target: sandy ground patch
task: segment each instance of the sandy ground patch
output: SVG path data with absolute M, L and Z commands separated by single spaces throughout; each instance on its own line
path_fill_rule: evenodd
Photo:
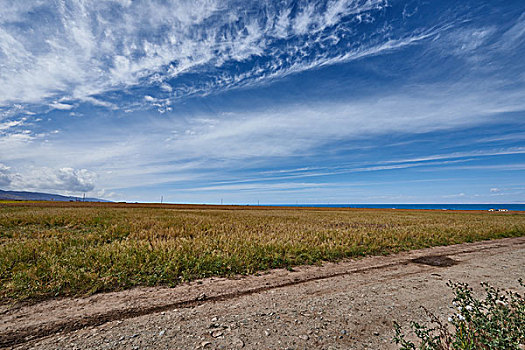
M 370 257 L 319 266 L 307 266 L 296 268 L 292 271 L 274 270 L 254 276 L 244 276 L 233 279 L 213 278 L 190 283 L 173 288 L 138 288 L 126 291 L 95 295 L 85 298 L 51 300 L 34 305 L 0 306 L 0 346 L 10 348 L 53 349 L 228 349 L 234 348 L 257 349 L 396 349 L 390 342 L 392 337 L 392 321 L 424 320 L 425 316 L 419 306 L 424 306 L 445 320 L 453 311 L 451 307 L 452 292 L 445 285 L 448 280 L 467 282 L 479 290 L 479 282 L 486 281 L 498 287 L 514 288 L 518 286 L 517 279 L 525 275 L 525 237 L 520 237 L 419 250 L 388 256 Z

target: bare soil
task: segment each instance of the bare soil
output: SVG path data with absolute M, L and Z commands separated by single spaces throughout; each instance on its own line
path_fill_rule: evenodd
M 444 320 L 454 311 L 451 304 L 452 292 L 445 284 L 449 280 L 468 283 L 479 292 L 479 282 L 488 282 L 497 287 L 511 289 L 518 287 L 518 278 L 525 277 L 525 237 L 520 237 L 419 250 L 388 256 L 379 256 L 322 265 L 297 267 L 293 271 L 275 270 L 252 276 L 239 276 L 235 278 L 212 278 L 186 284 L 173 288 L 141 288 L 86 297 L 57 299 L 30 305 L 0 305 L 0 347 L 22 349 L 303 349 L 397 349 L 391 342 L 393 320 L 405 325 L 411 320 L 426 321 L 423 306 Z

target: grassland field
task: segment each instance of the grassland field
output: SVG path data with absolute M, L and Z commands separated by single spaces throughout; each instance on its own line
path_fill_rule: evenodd
M 0 303 L 31 302 L 56 297 L 86 295 L 99 292 L 120 290 L 137 286 L 176 285 L 182 282 L 212 276 L 226 276 L 238 274 L 248 274 L 267 269 L 317 263 L 374 254 L 387 254 L 406 250 L 507 237 L 523 236 L 525 232 L 525 212 L 507 212 L 404 210 L 320 208 L 299 208 L 139 204 L 28 202 L 0 202 Z

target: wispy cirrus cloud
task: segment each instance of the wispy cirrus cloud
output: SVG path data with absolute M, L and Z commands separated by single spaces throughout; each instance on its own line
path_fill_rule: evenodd
M 525 169 L 524 164 L 474 165 L 456 165 L 463 163 L 470 163 L 484 157 L 496 158 L 499 156 L 519 154 L 525 154 L 525 149 L 513 149 L 499 150 L 466 152 L 460 155 L 455 153 L 430 156 L 424 159 L 420 158 L 378 162 L 374 163 L 370 162 L 366 162 L 326 167 L 294 169 L 280 169 L 279 171 L 265 172 L 257 172 L 257 177 L 249 178 L 244 178 L 236 180 L 213 182 L 217 186 L 226 186 L 226 184 L 255 183 L 262 181 L 274 181 L 295 180 L 312 178 L 335 177 L 341 175 L 359 173 L 378 172 L 418 168 L 425 172 L 448 171 L 452 169 L 463 170 L 473 169 L 519 171 Z M 495 192 L 493 187 L 490 192 Z
M 439 20 L 427 27 L 418 27 L 406 30 L 401 22 L 400 27 L 393 27 L 383 12 L 389 5 L 385 0 L 341 0 L 306 2 L 248 2 L 204 0 L 194 1 L 134 1 L 129 3 L 120 1 L 75 1 L 49 3 L 34 1 L 9 3 L 0 22 L 0 57 L 4 63 L 0 67 L 0 106 L 15 103 L 40 103 L 57 97 L 62 100 L 51 104 L 51 108 L 70 109 L 70 101 L 80 100 L 101 105 L 123 104 L 123 101 L 108 101 L 112 96 L 101 96 L 107 92 L 150 86 L 158 88 L 155 98 L 168 100 L 194 94 L 205 94 L 218 90 L 260 83 L 293 73 L 377 54 L 409 45 L 428 38 L 447 28 L 447 21 Z M 146 101 L 154 104 L 160 101 Z M 166 110 L 165 104 L 159 108 Z
M 167 183 L 196 183 L 188 186 L 202 188 L 202 182 L 230 181 L 235 183 L 336 177 L 341 175 L 385 172 L 412 168 L 447 169 L 455 162 L 468 162 L 472 159 L 489 158 L 525 154 L 523 147 L 488 148 L 483 146 L 478 150 L 437 153 L 426 150 L 421 156 L 384 158 L 373 161 L 353 160 L 353 156 L 348 156 L 348 163 L 310 165 L 291 169 L 285 168 L 290 158 L 319 159 L 326 148 L 335 153 L 339 149 L 351 155 L 362 153 L 365 149 L 360 143 L 391 135 L 422 134 L 434 132 L 442 132 L 492 123 L 500 119 L 501 114 L 525 110 L 525 105 L 508 101 L 521 101 L 507 92 L 491 91 L 487 92 L 483 86 L 465 93 L 462 85 L 446 91 L 439 85 L 431 88 L 412 90 L 399 94 L 388 95 L 343 103 L 319 103 L 312 105 L 281 106 L 244 112 L 210 113 L 195 115 L 191 118 L 168 116 L 161 119 L 143 118 L 128 120 L 128 125 L 116 124 L 85 130 L 82 126 L 71 127 L 69 133 L 62 135 L 22 134 L 22 130 L 14 129 L 12 134 L 0 135 L 0 155 L 4 163 L 16 169 L 21 174 L 30 174 L 33 170 L 27 167 L 27 163 L 45 164 L 47 168 L 59 169 L 63 168 L 88 169 L 98 174 L 96 178 L 97 188 L 114 189 L 121 187 L 155 186 Z M 345 142 L 359 142 L 354 149 L 345 149 Z M 69 123 L 83 125 L 81 120 L 75 119 Z M 384 143 L 378 143 L 373 149 L 384 147 Z M 14 138 L 24 136 L 16 142 Z

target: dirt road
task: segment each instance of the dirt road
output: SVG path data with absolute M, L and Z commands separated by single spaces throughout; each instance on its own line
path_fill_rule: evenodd
M 424 306 L 445 320 L 453 311 L 451 306 L 452 292 L 445 285 L 448 280 L 467 282 L 480 291 L 479 282 L 486 281 L 498 287 L 517 288 L 518 278 L 525 277 L 525 237 L 520 237 L 421 250 L 381 257 L 371 257 L 320 266 L 299 267 L 293 271 L 277 270 L 255 276 L 241 277 L 234 279 L 209 279 L 171 288 L 139 288 L 128 291 L 95 295 L 87 298 L 52 300 L 35 305 L 18 307 L 0 306 L 0 346 L 11 348 L 46 349 L 305 349 L 397 349 L 391 342 L 393 320 L 403 323 L 413 320 L 426 320 L 420 306 Z

